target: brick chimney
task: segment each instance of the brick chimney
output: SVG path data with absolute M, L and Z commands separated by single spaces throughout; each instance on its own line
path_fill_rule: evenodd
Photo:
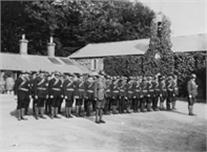
M 25 34 L 22 34 L 22 39 L 20 41 L 20 54 L 23 55 L 27 55 L 28 53 L 28 40 L 25 39 Z
M 53 42 L 53 38 L 51 35 L 50 39 L 50 43 L 49 41 L 47 49 L 48 51 L 48 56 L 50 57 L 54 57 L 55 55 L 55 43 Z

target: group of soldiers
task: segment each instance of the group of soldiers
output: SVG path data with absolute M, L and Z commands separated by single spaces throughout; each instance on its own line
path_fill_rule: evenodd
M 28 114 L 29 105 L 32 100 L 33 114 L 36 119 L 43 118 L 41 119 L 46 119 L 45 114 L 49 115 L 51 119 L 56 118 L 60 118 L 58 114 L 63 114 L 67 118 L 73 117 L 72 112 L 74 105 L 75 107 L 75 116 L 79 117 L 84 116 L 91 116 L 92 112 L 95 112 L 100 115 L 100 120 L 96 120 L 96 122 L 104 122 L 102 119 L 102 113 L 107 114 L 113 113 L 114 114 L 121 113 L 140 112 L 164 110 L 171 110 L 175 109 L 176 97 L 178 93 L 177 76 L 172 74 L 165 76 L 158 74 L 155 76 L 133 76 L 129 77 L 123 76 L 110 76 L 103 73 L 94 75 L 86 74 L 69 74 L 71 73 L 62 74 L 58 72 L 49 73 L 44 71 L 34 72 L 35 73 L 22 72 L 16 81 L 14 89 L 17 96 L 17 116 L 18 120 L 25 120 L 24 114 Z

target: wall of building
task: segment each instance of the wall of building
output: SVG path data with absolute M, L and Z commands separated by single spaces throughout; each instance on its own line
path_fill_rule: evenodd
M 97 72 L 102 71 L 104 67 L 103 62 L 103 58 L 87 58 L 85 59 L 73 59 L 76 61 L 80 64 L 88 68 L 89 70 Z

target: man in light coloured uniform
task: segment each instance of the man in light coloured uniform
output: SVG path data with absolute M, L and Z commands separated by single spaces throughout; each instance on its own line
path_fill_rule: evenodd
M 95 122 L 98 123 L 105 123 L 102 118 L 104 106 L 105 106 L 105 99 L 106 87 L 106 83 L 103 75 L 102 74 L 97 76 L 98 78 L 94 85 L 94 95 L 96 103 L 96 117 Z
M 196 101 L 196 97 L 198 94 L 198 90 L 197 92 L 198 86 L 195 81 L 196 80 L 196 76 L 197 75 L 193 74 L 192 73 L 191 78 L 188 82 L 187 86 L 188 94 L 188 106 L 189 114 L 190 116 L 194 116 L 195 114 L 193 112 L 193 106 Z

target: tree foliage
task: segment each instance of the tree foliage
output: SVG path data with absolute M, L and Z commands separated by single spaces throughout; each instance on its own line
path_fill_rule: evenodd
M 145 54 L 144 66 L 144 70 L 146 75 L 160 73 L 166 75 L 173 72 L 174 62 L 174 55 L 172 50 L 171 49 L 172 45 L 170 37 L 171 37 L 170 34 L 171 33 L 170 26 L 171 24 L 167 17 L 163 15 L 161 23 L 160 36 L 158 33 L 158 24 L 155 19 L 153 20 L 151 24 L 151 28 L 150 41 L 149 48 Z M 156 54 L 160 56 L 160 58 L 156 59 L 155 56 Z
M 138 39 L 139 38 L 146 38 L 150 36 L 150 24 L 154 14 L 154 12 L 140 3 L 136 3 L 116 1 L 70 0 L 57 1 L 53 0 L 51 1 L 31 1 L 27 2 L 15 1 L 14 2 L 6 1 L 2 1 L 2 22 L 1 26 L 2 32 L 2 52 L 18 52 L 18 45 L 21 34 L 25 33 L 29 41 L 29 53 L 34 54 L 46 54 L 47 43 L 50 35 L 53 35 L 56 45 L 56 55 L 62 56 L 66 56 L 89 43 L 114 41 Z

